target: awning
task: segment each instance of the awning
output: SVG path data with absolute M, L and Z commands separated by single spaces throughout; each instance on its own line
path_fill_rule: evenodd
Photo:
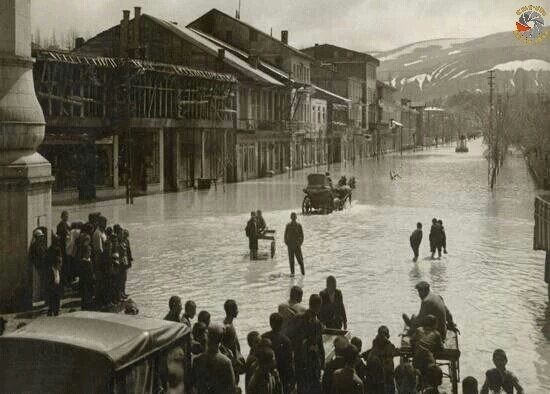
M 128 59 L 128 62 L 131 67 L 146 71 L 150 71 L 168 74 L 178 75 L 187 77 L 204 79 L 235 83 L 238 81 L 233 75 L 229 74 L 203 70 L 194 69 L 189 67 L 173 64 L 168 64 L 136 59 Z M 87 56 L 71 53 L 66 53 L 44 50 L 38 52 L 37 59 L 39 60 L 72 64 L 92 65 L 98 67 L 115 69 L 125 67 L 127 60 L 122 58 L 91 56 Z

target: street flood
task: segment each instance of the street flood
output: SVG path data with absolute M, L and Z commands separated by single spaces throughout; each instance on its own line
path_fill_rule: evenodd
M 452 146 L 383 157 L 380 161 L 371 160 L 330 168 L 335 183 L 341 174 L 358 178 L 351 209 L 329 215 L 298 216 L 305 232 L 304 253 L 307 276 L 290 278 L 283 232 L 291 211 L 300 211 L 306 177 L 313 169 L 221 187 L 204 192 L 193 191 L 136 198 L 133 206 L 126 206 L 122 200 L 69 207 L 55 207 L 56 219 L 62 209 L 68 209 L 72 220 L 84 220 L 89 212 L 101 211 L 111 224 L 120 223 L 130 231 L 135 263 L 129 272 L 128 292 L 137 303 L 142 315 L 161 318 L 167 313 L 169 296 L 176 294 L 196 301 L 198 309 L 211 311 L 214 322 L 223 320 L 223 302 L 230 297 L 238 302 L 240 313 L 236 323 L 242 346 L 246 346 L 246 333 L 251 330 L 268 331 L 268 317 L 288 295 L 289 288 L 296 283 L 304 288 L 304 300 L 324 288 L 326 275 L 335 275 L 344 296 L 350 328 L 368 349 L 379 325 L 389 326 L 393 342 L 398 346 L 403 326 L 401 313 L 417 313 L 420 303 L 414 287 L 420 280 L 427 280 L 435 292 L 443 296 L 460 329 L 461 377 L 472 375 L 482 382 L 485 370 L 492 367 L 491 355 L 495 348 L 504 348 L 508 354 L 509 365 L 528 393 L 550 392 L 550 309 L 544 281 L 544 253 L 532 251 L 533 203 L 536 190 L 521 156 L 509 156 L 499 176 L 497 189 L 492 193 L 487 187 L 487 163 L 483 156 L 483 147 L 478 139 L 470 144 L 470 154 L 456 154 Z M 260 243 L 260 252 L 266 254 L 263 260 L 250 262 L 244 228 L 251 209 L 261 209 L 269 227 L 277 231 L 277 251 L 274 259 L 267 258 L 269 243 Z M 447 235 L 448 253 L 440 260 L 429 260 L 428 232 L 432 217 L 442 218 Z M 424 223 L 424 238 L 418 263 L 413 263 L 408 238 L 417 221 Z M 389 170 L 397 171 L 402 179 L 390 181 Z

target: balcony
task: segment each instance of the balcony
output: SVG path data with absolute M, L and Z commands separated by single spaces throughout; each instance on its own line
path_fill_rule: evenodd
M 253 132 L 257 130 L 264 131 L 276 131 L 294 133 L 310 133 L 316 131 L 313 124 L 308 122 L 281 120 L 268 120 L 246 119 L 238 119 L 238 129 L 240 130 Z

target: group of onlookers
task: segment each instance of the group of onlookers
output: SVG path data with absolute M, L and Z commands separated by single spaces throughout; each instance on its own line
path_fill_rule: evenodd
M 251 394 L 396 394 L 439 394 L 444 374 L 433 356 L 442 350 L 447 330 L 459 331 L 441 297 L 432 293 L 427 282 L 420 282 L 417 287 L 422 304 L 418 315 L 404 318 L 409 328 L 410 348 L 398 348 L 391 342 L 389 328 L 380 326 L 370 349 L 362 352 L 362 340 L 356 337 L 350 338 L 339 329 L 347 329 L 347 319 L 341 291 L 336 286 L 336 279 L 330 275 L 327 279 L 327 287 L 319 293 L 310 295 L 308 307 L 302 306 L 303 290 L 297 286 L 291 287 L 289 300 L 279 305 L 277 311 L 269 316 L 270 330 L 262 334 L 257 331 L 248 332 L 247 339 L 250 351 L 247 357 L 243 356 L 234 323 L 239 313 L 236 301 L 229 299 L 224 303 L 225 317 L 221 324 L 210 323 L 210 313 L 202 311 L 198 314 L 196 323 L 192 323 L 196 313 L 196 303 L 188 300 L 183 308 L 180 297 L 172 296 L 169 302 L 170 311 L 164 319 L 183 323 L 191 329 L 191 369 L 187 382 L 188 393 L 201 394 L 235 394 L 241 392 L 239 382 L 244 374 L 245 392 Z M 506 367 L 507 359 L 503 350 L 497 349 L 492 357 L 496 368 L 487 371 L 485 381 L 479 392 L 477 380 L 471 376 L 464 379 L 462 385 L 464 394 L 471 394 L 495 392 L 524 393 L 518 380 Z M 323 333 L 333 335 L 334 356 L 326 360 Z M 400 362 L 395 368 L 394 357 L 402 357 Z
M 58 315 L 62 296 L 66 287 L 73 287 L 79 289 L 83 310 L 111 308 L 115 304 L 127 299 L 126 288 L 127 271 L 132 265 L 133 260 L 128 231 L 117 224 L 111 227 L 107 226 L 107 219 L 99 213 L 90 214 L 86 223 L 76 221 L 69 224 L 69 215 L 67 211 L 63 211 L 55 233 L 51 232 L 52 238 L 49 248 L 46 237 L 48 229 L 38 228 L 34 231 L 29 253 L 30 265 L 37 274 L 36 292 L 47 302 L 49 315 Z
M 447 240 L 445 231 L 442 220 L 433 218 L 429 236 L 429 242 L 430 246 L 431 258 L 433 261 L 436 251 L 437 251 L 439 259 L 442 255 L 442 251 L 447 255 Z M 410 245 L 414 253 L 413 261 L 416 262 L 419 256 L 419 250 L 422 240 L 423 235 L 422 228 L 422 223 L 418 222 L 416 229 L 412 233 L 410 237 Z

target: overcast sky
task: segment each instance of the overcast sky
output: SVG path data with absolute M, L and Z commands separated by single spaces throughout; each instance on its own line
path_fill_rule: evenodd
M 413 42 L 435 38 L 478 37 L 498 32 L 514 30 L 517 8 L 531 2 L 523 0 L 323 0 L 242 0 L 241 19 L 267 32 L 273 29 L 273 35 L 279 37 L 282 29 L 290 30 L 290 44 L 299 48 L 319 43 L 328 42 L 358 50 L 388 50 Z M 123 9 L 130 9 L 134 6 L 141 6 L 143 12 L 185 25 L 212 8 L 217 8 L 233 16 L 240 0 L 32 0 L 32 13 L 33 33 L 38 27 L 42 38 L 48 37 L 55 28 L 57 39 L 73 28 L 81 35 L 93 35 L 120 22 Z M 532 4 L 543 5 L 550 12 L 550 0 L 543 0 Z

